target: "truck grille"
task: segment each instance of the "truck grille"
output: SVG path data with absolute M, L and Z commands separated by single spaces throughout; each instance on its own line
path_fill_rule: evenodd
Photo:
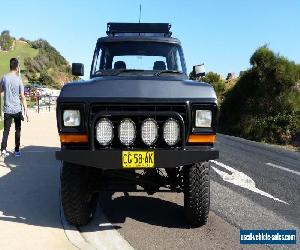
M 158 137 L 154 145 L 151 145 L 152 148 L 171 148 L 163 139 L 163 125 L 168 119 L 173 118 L 180 124 L 180 140 L 172 147 L 180 148 L 184 146 L 185 142 L 185 131 L 187 131 L 187 120 L 188 118 L 186 105 L 162 104 L 155 105 L 151 104 L 139 104 L 141 105 L 133 104 L 93 104 L 90 108 L 90 129 L 92 137 L 90 141 L 91 141 L 93 149 L 114 148 L 114 149 L 121 148 L 150 148 L 142 141 L 141 134 L 141 126 L 143 121 L 148 118 L 154 119 L 157 123 L 158 127 Z M 112 123 L 114 128 L 113 131 L 114 136 L 112 142 L 106 146 L 101 146 L 96 139 L 96 131 L 95 127 L 98 121 L 104 117 L 108 118 Z M 121 121 L 126 118 L 130 118 L 135 123 L 136 129 L 136 137 L 133 144 L 127 147 L 120 142 L 118 134 L 118 128 Z

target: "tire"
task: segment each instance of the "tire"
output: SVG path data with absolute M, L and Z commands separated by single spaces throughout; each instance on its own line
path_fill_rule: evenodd
M 189 225 L 193 227 L 199 227 L 205 225 L 207 222 L 209 212 L 210 202 L 210 190 L 209 167 L 209 162 L 204 162 L 202 163 L 196 163 L 191 166 L 185 166 L 184 173 L 184 210 L 186 219 Z
M 82 226 L 88 224 L 93 217 L 95 213 L 96 207 L 98 200 L 98 194 L 93 192 L 90 183 L 91 175 L 89 172 L 89 168 L 64 162 L 61 175 L 61 200 L 65 217 L 67 221 L 71 224 L 75 226 Z

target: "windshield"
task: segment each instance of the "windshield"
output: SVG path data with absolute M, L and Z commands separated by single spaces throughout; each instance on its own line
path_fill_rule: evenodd
M 91 76 L 100 75 L 114 75 L 122 73 L 130 73 L 149 74 L 154 75 L 158 73 L 164 73 L 168 74 L 181 73 L 186 74 L 186 67 L 181 47 L 179 45 L 159 42 L 131 42 L 116 42 L 104 43 L 97 46 L 95 53 L 91 72 Z

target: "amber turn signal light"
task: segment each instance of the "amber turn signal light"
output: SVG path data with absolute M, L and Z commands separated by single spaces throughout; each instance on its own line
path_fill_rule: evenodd
M 193 135 L 189 135 L 188 140 L 189 143 L 214 143 L 216 140 L 216 135 L 197 135 L 191 134 Z
M 60 139 L 61 143 L 87 143 L 88 141 L 88 136 L 85 134 L 60 134 Z

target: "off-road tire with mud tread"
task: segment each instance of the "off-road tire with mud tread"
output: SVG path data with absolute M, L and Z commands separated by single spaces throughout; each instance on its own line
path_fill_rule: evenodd
M 209 168 L 209 164 L 207 161 L 202 163 L 196 163 L 193 165 L 184 167 L 184 206 L 185 216 L 188 223 L 191 227 L 197 227 L 205 225 L 207 222 L 209 212 L 210 202 L 210 187 Z
M 67 221 L 71 224 L 75 226 L 83 226 L 89 223 L 89 222 L 93 217 L 95 213 L 96 207 L 98 200 L 98 194 L 93 192 L 93 191 L 90 187 L 90 180 L 91 174 L 88 170 L 88 167 L 82 167 L 82 166 L 64 162 L 63 165 L 61 175 L 61 200 L 65 217 Z

